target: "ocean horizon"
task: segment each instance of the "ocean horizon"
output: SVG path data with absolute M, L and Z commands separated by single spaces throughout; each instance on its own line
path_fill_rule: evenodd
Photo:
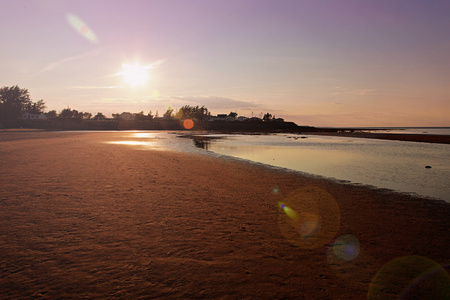
M 450 135 L 450 127 L 367 127 L 360 130 L 366 132 L 385 133 L 389 133 L 410 134 L 415 134 L 438 135 Z M 346 128 L 348 127 L 343 127 Z

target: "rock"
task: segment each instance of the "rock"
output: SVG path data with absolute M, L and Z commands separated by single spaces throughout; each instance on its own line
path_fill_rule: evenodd
M 433 168 L 432 167 L 428 165 L 426 166 L 424 167 L 428 169 L 429 169 Z

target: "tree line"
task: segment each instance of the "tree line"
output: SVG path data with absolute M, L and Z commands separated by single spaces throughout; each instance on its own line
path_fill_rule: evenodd
M 41 99 L 36 102 L 31 101 L 29 90 L 16 85 L 9 87 L 5 86 L 0 89 L 0 124 L 4 126 L 17 125 L 20 121 L 24 113 L 36 114 L 43 113 L 46 108 L 45 102 Z M 194 119 L 200 121 L 204 121 L 207 117 L 211 115 L 208 109 L 204 106 L 193 106 L 185 105 L 176 112 L 170 106 L 161 116 L 167 119 Z M 59 113 L 55 110 L 51 110 L 46 113 L 46 117 L 50 119 L 63 118 L 61 119 L 102 120 L 106 117 L 99 111 L 94 117 L 91 113 L 76 110 L 68 107 L 61 110 Z M 132 114 L 136 120 L 142 121 L 147 120 L 152 120 L 159 117 L 158 110 L 155 115 L 151 111 L 146 114 L 142 111 L 141 112 Z M 120 113 L 112 114 L 113 119 L 120 119 Z M 238 115 L 233 112 L 229 114 Z
M 22 116 L 25 112 L 32 114 L 38 114 L 43 113 L 46 108 L 44 100 L 32 101 L 28 90 L 15 85 L 10 87 L 5 86 L 0 89 L 0 128 L 5 127 L 14 127 L 21 126 Z M 162 115 L 163 119 L 170 120 L 180 120 L 191 119 L 200 122 L 206 121 L 211 114 L 206 106 L 195 106 L 185 105 L 175 112 L 174 109 L 169 107 Z M 69 120 L 106 120 L 107 118 L 99 111 L 94 117 L 91 113 L 76 110 L 68 107 L 61 110 L 59 113 L 55 110 L 51 110 L 45 114 L 48 119 Z M 151 111 L 146 114 L 142 111 L 138 113 L 132 113 L 133 119 L 137 121 L 151 121 L 160 117 L 157 110 L 155 115 Z M 268 113 L 264 115 L 263 121 L 275 120 L 275 117 Z M 235 119 L 239 115 L 235 112 L 230 112 L 227 116 Z M 118 120 L 122 117 L 120 113 L 112 114 L 112 118 Z
M 4 87 L 0 88 L 0 124 L 4 126 L 12 126 L 17 125 L 21 117 L 24 112 L 37 113 L 43 112 L 46 107 L 45 102 L 41 99 L 34 103 L 31 99 L 28 90 L 19 87 L 17 85 L 10 87 Z
M 211 115 L 208 109 L 204 106 L 195 106 L 185 105 L 176 112 L 170 106 L 162 116 L 166 119 L 177 119 L 181 120 L 188 119 L 194 119 L 200 121 L 205 121 L 207 117 Z M 71 108 L 67 108 L 62 110 L 59 114 L 54 110 L 47 113 L 47 118 L 71 118 L 88 120 L 93 119 L 97 120 L 101 120 L 106 118 L 100 111 L 93 117 L 91 113 L 85 112 L 80 112 L 76 110 L 72 110 Z M 157 110 L 155 115 L 150 110 L 146 115 L 144 111 L 137 113 L 131 113 L 135 120 L 141 121 L 145 121 L 152 120 L 159 117 L 159 113 Z M 112 116 L 113 119 L 120 119 L 121 115 L 120 113 L 113 113 Z M 236 116 L 238 114 L 230 111 L 230 115 Z

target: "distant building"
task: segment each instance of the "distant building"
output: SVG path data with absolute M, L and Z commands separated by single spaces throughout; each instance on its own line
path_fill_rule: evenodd
M 47 115 L 44 113 L 38 113 L 36 114 L 32 113 L 26 112 L 22 114 L 22 120 L 32 120 L 47 119 Z
M 206 120 L 209 122 L 220 121 L 226 121 L 228 116 L 225 114 L 219 114 L 216 116 L 208 116 Z
M 229 122 L 236 121 L 244 121 L 248 119 L 247 117 L 238 117 L 230 116 L 226 114 L 219 114 L 216 116 L 208 116 L 206 119 L 206 121 L 210 122 L 219 121 L 231 121 Z
M 211 119 L 212 118 L 212 121 L 236 121 L 236 118 L 234 117 L 229 116 L 226 114 L 218 114 L 216 117 L 209 117 L 209 122 Z
M 129 112 L 124 112 L 120 114 L 119 117 L 120 120 L 129 121 L 134 121 L 136 118 L 136 116 Z

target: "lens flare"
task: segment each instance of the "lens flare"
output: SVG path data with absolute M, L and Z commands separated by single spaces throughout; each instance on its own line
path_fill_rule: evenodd
M 160 93 L 159 90 L 155 89 L 153 90 L 152 91 L 152 97 L 156 98 L 160 97 Z
M 444 268 L 436 262 L 428 258 L 415 255 L 411 255 L 394 259 L 386 264 L 377 272 L 369 286 L 368 299 L 446 299 L 450 299 L 450 276 Z
M 307 249 L 313 249 L 324 245 L 330 241 L 336 234 L 340 225 L 340 209 L 333 197 L 329 193 L 319 188 L 311 187 L 297 189 L 282 201 L 278 203 L 280 210 L 278 217 L 278 221 L 281 232 L 288 241 L 296 246 Z
M 71 27 L 75 30 L 82 36 L 91 42 L 95 44 L 99 43 L 98 42 L 98 38 L 94 33 L 85 23 L 85 22 L 78 17 L 72 14 L 68 14 L 66 18 L 67 18 L 67 21 Z
M 189 119 L 187 119 L 183 121 L 183 127 L 188 130 L 193 128 L 194 127 L 194 123 L 193 120 Z
M 362 271 L 366 267 L 365 266 L 373 264 L 372 260 L 370 256 L 362 256 L 361 253 L 359 241 L 353 235 L 345 234 L 340 236 L 328 245 L 326 249 L 326 255 L 329 266 L 334 271 L 336 275 L 344 278 L 348 277 L 348 274 L 356 274 Z M 371 278 L 367 278 L 368 281 Z
M 337 238 L 333 246 L 333 251 L 336 256 L 337 257 L 342 260 L 349 261 L 353 260 L 354 259 L 359 255 L 360 251 L 360 246 L 358 241 L 354 236 L 349 234 L 345 234 Z
M 296 220 L 298 220 L 298 214 L 292 209 L 284 204 L 285 203 L 280 202 L 279 205 L 279 206 L 289 218 L 295 221 Z

